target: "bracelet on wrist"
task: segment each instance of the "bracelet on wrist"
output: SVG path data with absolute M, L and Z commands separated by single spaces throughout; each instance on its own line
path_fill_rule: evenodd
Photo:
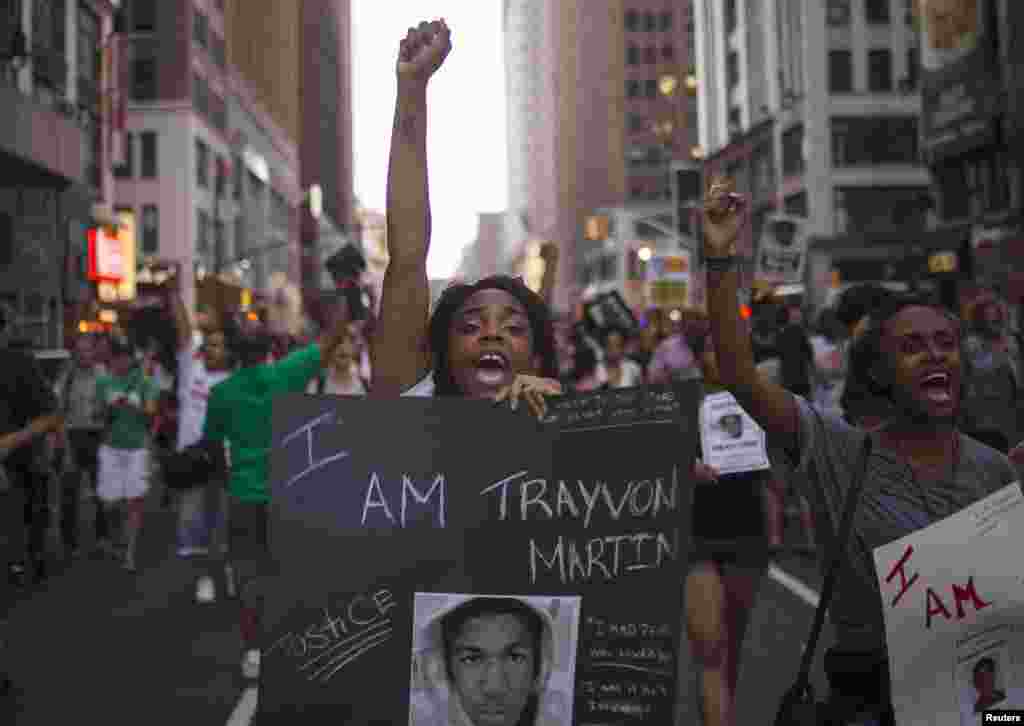
M 706 270 L 714 272 L 726 272 L 734 268 L 736 264 L 736 256 L 732 255 L 726 256 L 706 256 L 704 259 Z

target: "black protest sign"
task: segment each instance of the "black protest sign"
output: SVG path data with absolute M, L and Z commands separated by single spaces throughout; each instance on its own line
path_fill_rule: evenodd
M 584 304 L 584 316 L 590 329 L 597 333 L 611 329 L 621 331 L 626 334 L 636 334 L 639 329 L 639 323 L 632 311 L 617 291 L 613 291 L 598 296 L 593 300 Z
M 673 715 L 682 601 L 682 580 L 688 555 L 692 465 L 697 442 L 697 388 L 688 386 L 627 389 L 551 399 L 546 421 L 485 402 L 459 399 L 375 400 L 289 395 L 275 404 L 271 544 L 280 575 L 268 590 L 264 611 L 268 637 L 261 670 L 260 712 L 301 724 L 332 716 L 350 723 L 472 724 L 502 722 L 529 712 L 532 724 L 613 724 L 669 722 Z M 517 682 L 515 657 L 504 659 L 504 692 L 481 698 L 479 671 L 497 637 L 489 624 L 509 621 L 515 627 L 499 631 L 526 649 L 530 670 Z M 452 648 L 471 648 L 473 656 L 454 658 Z

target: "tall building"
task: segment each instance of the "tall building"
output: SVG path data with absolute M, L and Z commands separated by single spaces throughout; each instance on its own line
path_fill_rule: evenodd
M 506 259 L 521 272 L 536 267 L 536 243 L 553 240 L 562 250 L 554 304 L 562 310 L 575 301 L 590 278 L 601 278 L 594 250 L 605 243 L 621 248 L 625 240 L 584 240 L 585 221 L 595 210 L 627 206 L 671 218 L 669 165 L 673 157 L 687 154 L 690 146 L 688 126 L 694 124 L 693 101 L 684 93 L 683 80 L 691 68 L 688 4 L 663 0 L 613 0 L 596 7 L 577 0 L 506 0 L 503 10 L 507 73 L 510 182 Z
M 918 116 L 920 112 L 918 47 L 911 0 L 824 0 L 807 3 L 796 0 L 695 0 L 697 73 L 700 107 L 700 140 L 706 176 L 722 174 L 734 178 L 739 189 L 753 198 L 753 220 L 739 248 L 751 263 L 746 270 L 753 277 L 753 254 L 762 241 L 766 221 L 774 214 L 787 214 L 800 221 L 799 232 L 810 240 L 805 277 L 813 303 L 823 303 L 832 284 L 872 280 L 908 281 L 914 273 L 904 259 L 908 242 L 927 247 L 928 175 L 920 161 Z
M 38 347 L 62 346 L 66 336 L 88 312 L 77 304 L 94 301 L 92 286 L 85 277 L 87 229 L 98 224 L 112 225 L 115 221 L 108 206 L 112 198 L 110 163 L 116 140 L 112 102 L 117 79 L 113 74 L 114 16 L 119 2 L 104 0 L 5 0 L 0 3 L 0 168 L 3 172 L 0 187 L 0 302 L 13 313 L 14 335 Z M 108 275 L 121 272 L 112 267 L 120 260 L 120 238 L 111 234 L 101 248 L 100 262 Z
M 352 79 L 351 74 L 352 40 L 350 0 L 302 0 L 299 33 L 299 64 L 298 107 L 301 112 L 301 126 L 299 139 L 302 188 L 306 190 L 318 185 L 322 193 L 322 213 L 315 219 L 308 204 L 303 205 L 301 232 L 302 269 L 301 276 L 303 287 L 308 291 L 329 287 L 330 283 L 323 263 L 345 245 L 362 247 L 353 189 L 352 108 Z
M 982 0 L 975 3 L 959 3 L 949 9 L 933 2 L 921 4 L 920 23 L 923 73 L 922 94 L 922 134 L 924 155 L 932 174 L 936 214 L 934 220 L 935 235 L 946 240 L 944 248 L 930 256 L 931 272 L 937 276 L 945 302 L 955 309 L 981 292 L 998 289 L 1018 304 L 1024 297 L 1024 218 L 1020 215 L 1024 198 L 1024 156 L 1018 131 L 1024 128 L 1024 110 L 1021 106 L 1021 69 L 1024 64 L 1024 6 L 1014 0 Z
M 504 243 L 505 213 L 478 213 L 478 229 L 476 239 L 464 249 L 456 274 L 456 278 L 474 280 L 496 274 L 499 270 Z M 536 288 L 540 288 L 540 283 L 536 280 Z

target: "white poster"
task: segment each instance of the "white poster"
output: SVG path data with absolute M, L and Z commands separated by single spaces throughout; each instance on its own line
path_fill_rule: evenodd
M 728 474 L 764 470 L 770 468 L 766 444 L 766 434 L 738 403 L 730 393 L 724 392 L 706 396 L 700 408 L 700 422 L 701 444 L 704 463 L 716 469 L 722 474 Z
M 1018 562 L 1024 541 L 1024 497 L 1017 482 L 956 514 L 873 551 L 883 604 L 896 722 L 902 726 L 976 726 L 984 723 L 985 709 L 1024 709 L 1024 567 Z
M 774 216 L 767 219 L 758 243 L 756 262 L 755 279 L 774 284 L 797 284 L 803 282 L 804 270 L 806 262 L 806 236 L 799 222 L 779 216 Z

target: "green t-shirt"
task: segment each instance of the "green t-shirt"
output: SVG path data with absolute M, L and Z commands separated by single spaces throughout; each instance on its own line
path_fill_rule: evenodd
M 120 449 L 140 449 L 146 447 L 149 418 L 143 409 L 146 403 L 158 401 L 160 393 L 159 388 L 139 367 L 122 377 L 110 375 L 99 376 L 96 383 L 96 401 L 102 409 L 110 414 L 110 424 L 106 431 L 105 443 L 110 447 Z M 125 397 L 133 404 L 127 407 L 119 406 L 112 406 L 112 402 L 119 397 Z
M 240 369 L 211 390 L 205 422 L 204 437 L 210 440 L 228 442 L 231 470 L 229 493 L 235 498 L 243 502 L 269 503 L 269 457 L 272 438 L 272 407 L 275 396 L 286 393 L 302 393 L 321 368 L 321 352 L 318 344 L 313 344 L 292 353 L 276 363 Z

